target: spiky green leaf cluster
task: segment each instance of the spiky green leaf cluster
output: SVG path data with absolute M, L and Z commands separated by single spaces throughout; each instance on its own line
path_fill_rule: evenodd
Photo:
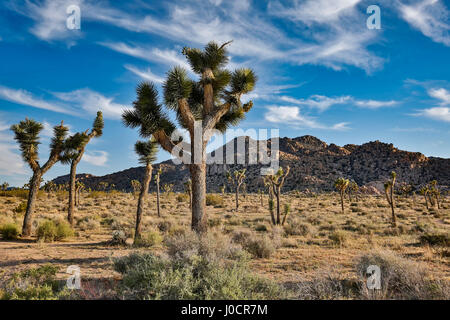
M 65 141 L 69 130 L 68 127 L 64 126 L 62 122 L 61 123 L 61 124 L 53 128 L 53 135 L 50 146 L 52 154 L 58 154 L 62 152 L 64 148 L 65 144 Z
M 228 63 L 229 59 L 227 55 L 226 47 L 230 42 L 226 43 L 219 47 L 217 43 L 213 42 L 209 42 L 203 51 L 199 49 L 195 48 L 191 48 L 185 47 L 182 52 L 186 57 L 193 71 L 198 74 L 202 74 L 207 68 L 213 71 L 213 72 L 224 67 Z
M 38 147 L 40 143 L 39 140 L 39 134 L 44 128 L 42 124 L 36 121 L 27 118 L 27 119 L 19 122 L 18 124 L 12 125 L 10 129 L 14 132 L 15 137 L 14 138 L 19 144 L 23 159 L 29 163 L 33 161 L 38 161 Z
M 137 141 L 135 145 L 135 152 L 138 154 L 140 163 L 146 165 L 153 163 L 156 159 L 158 150 L 158 145 L 155 141 L 151 140 L 147 140 L 149 141 Z
M 101 111 L 98 111 L 95 119 L 93 125 L 93 129 L 91 130 L 95 131 L 97 137 L 98 137 L 102 136 L 104 127 L 104 124 L 103 115 Z
M 134 109 L 123 111 L 122 119 L 125 126 L 133 128 L 139 128 L 139 132 L 142 137 L 149 137 L 156 132 L 160 130 L 164 130 L 166 134 L 170 136 L 175 129 L 175 127 L 163 110 L 161 104 L 158 103 L 158 94 L 154 84 L 147 82 L 141 82 L 137 88 L 137 100 L 133 102 Z

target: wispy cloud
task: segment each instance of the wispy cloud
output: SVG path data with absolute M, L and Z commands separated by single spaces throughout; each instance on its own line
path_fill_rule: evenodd
M 306 99 L 299 99 L 287 96 L 281 96 L 279 100 L 301 106 L 306 106 L 310 108 L 318 109 L 320 111 L 324 111 L 332 106 L 345 104 L 354 105 L 361 108 L 374 109 L 393 106 L 399 104 L 399 102 L 394 100 L 385 101 L 379 100 L 360 100 L 348 95 L 344 96 L 334 97 L 330 97 L 322 95 L 313 95 Z
M 449 11 L 441 0 L 424 0 L 416 1 L 412 4 L 403 4 L 403 2 L 397 0 L 396 4 L 402 18 L 410 24 L 414 28 L 422 32 L 425 36 L 431 38 L 434 42 L 442 43 L 447 46 L 450 46 L 450 34 Z
M 145 70 L 141 70 L 131 65 L 125 65 L 124 67 L 128 70 L 135 74 L 141 78 L 145 80 L 159 83 L 163 83 L 164 82 L 164 78 L 158 76 L 152 73 L 150 68 L 148 68 Z
M 450 91 L 444 88 L 432 88 L 428 90 L 428 94 L 432 97 L 437 99 L 440 100 L 442 105 L 446 105 L 450 104 Z
M 417 115 L 426 117 L 435 120 L 447 122 L 450 122 L 450 108 L 448 107 L 432 107 L 434 108 L 430 108 L 422 110 L 415 115 Z
M 67 107 L 56 103 L 49 102 L 45 100 L 36 97 L 28 91 L 21 89 L 16 89 L 0 86 L 0 99 L 23 105 L 56 112 L 74 115 L 74 111 Z
M 9 125 L 2 121 L 0 121 L 0 175 L 11 176 L 18 175 L 26 173 L 25 167 L 23 162 L 18 152 L 19 151 L 17 147 L 14 143 L 13 136 L 9 129 Z
M 90 164 L 96 166 L 106 166 L 108 159 L 109 154 L 105 151 L 97 151 L 92 153 L 86 152 L 83 157 L 82 161 Z
M 120 119 L 124 108 L 126 110 L 126 106 L 119 104 L 114 102 L 114 98 L 105 97 L 105 96 L 88 88 L 84 88 L 68 92 L 54 92 L 53 94 L 59 99 L 66 102 L 70 102 L 71 104 L 75 104 L 78 108 L 87 112 L 90 114 L 94 114 L 98 111 L 102 111 L 105 117 L 113 119 Z
M 331 126 L 327 126 L 318 122 L 314 119 L 303 115 L 300 112 L 300 108 L 293 106 L 268 106 L 267 111 L 264 116 L 265 120 L 272 123 L 279 123 L 286 124 L 293 127 L 298 128 L 324 129 L 333 130 L 346 130 L 350 129 L 347 122 L 343 122 L 335 124 Z

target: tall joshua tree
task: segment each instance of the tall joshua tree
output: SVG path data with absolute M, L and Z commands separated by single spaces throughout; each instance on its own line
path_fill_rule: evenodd
M 38 191 L 42 180 L 42 176 L 55 164 L 60 160 L 64 147 L 66 137 L 69 129 L 61 123 L 61 124 L 53 128 L 53 137 L 50 146 L 50 155 L 46 163 L 41 166 L 38 159 L 39 134 L 44 128 L 42 124 L 31 119 L 27 119 L 10 127 L 15 135 L 15 139 L 19 144 L 24 161 L 27 162 L 33 172 L 33 175 L 29 184 L 29 192 L 26 211 L 23 222 L 22 233 L 25 237 L 31 235 L 31 228 L 34 209 Z
M 272 194 L 274 194 L 276 198 L 276 202 L 277 206 L 276 209 L 277 213 L 276 222 L 273 213 L 273 199 L 269 199 L 269 207 L 273 224 L 279 225 L 282 224 L 281 221 L 280 202 L 281 190 L 286 178 L 290 171 L 290 167 L 288 165 L 284 171 L 282 167 L 280 167 L 276 174 L 266 176 L 266 181 L 270 184 L 270 188 L 272 188 Z M 289 210 L 285 210 L 285 215 L 283 221 L 283 225 L 286 220 L 287 215 L 289 212 Z
M 385 193 L 387 201 L 391 208 L 392 216 L 392 222 L 394 227 L 396 227 L 397 223 L 396 223 L 395 204 L 394 192 L 395 188 L 396 176 L 396 174 L 393 170 L 391 173 L 391 180 L 386 181 L 384 185 Z
M 157 143 L 152 140 L 144 142 L 139 140 L 135 145 L 135 151 L 139 156 L 139 160 L 141 164 L 145 165 L 145 173 L 144 178 L 141 184 L 141 188 L 138 201 L 137 212 L 136 216 L 135 237 L 134 242 L 137 243 L 141 236 L 141 224 L 143 208 L 145 203 L 145 198 L 147 197 L 153 169 L 152 164 L 156 159 L 156 155 L 158 151 Z
M 239 208 L 239 192 L 240 188 L 244 181 L 245 177 L 246 169 L 241 169 L 243 170 L 236 170 L 232 173 L 228 171 L 227 174 L 227 178 L 229 182 L 233 185 L 235 192 L 236 212 L 238 212 Z
M 182 52 L 187 59 L 193 72 L 199 76 L 198 81 L 188 78 L 187 71 L 180 67 L 176 67 L 169 71 L 164 86 L 164 99 L 166 109 L 175 111 L 179 125 L 189 132 L 191 144 L 190 150 L 183 149 L 183 159 L 190 158 L 189 168 L 192 182 L 193 203 L 192 208 L 192 229 L 200 233 L 207 230 L 206 196 L 206 146 L 215 128 L 223 132 L 231 125 L 236 125 L 252 107 L 252 101 L 245 104 L 241 103 L 241 96 L 253 90 L 256 80 L 254 72 L 249 69 L 238 69 L 233 72 L 223 69 L 229 60 L 226 49 L 229 42 L 219 45 L 214 42 L 209 42 L 203 50 L 190 48 L 184 48 Z M 174 150 L 177 142 L 172 140 L 171 135 L 176 127 L 169 119 L 166 112 L 158 102 L 157 93 L 152 84 L 144 83 L 139 86 L 137 91 L 138 97 L 134 104 L 134 110 L 126 110 L 122 116 L 135 126 L 142 126 L 141 134 L 148 137 L 152 134 L 164 150 L 175 153 L 178 149 Z
M 81 133 L 76 133 L 68 138 L 65 145 L 65 151 L 61 160 L 62 164 L 70 164 L 69 196 L 68 213 L 67 219 L 72 226 L 74 221 L 75 202 L 76 194 L 76 175 L 77 167 L 83 156 L 87 145 L 91 140 L 93 138 L 102 136 L 103 132 L 104 124 L 102 113 L 99 111 L 94 121 L 93 126 L 90 132 L 87 130 Z
M 339 191 L 341 203 L 341 208 L 343 214 L 344 212 L 344 197 L 346 190 L 348 187 L 350 183 L 351 182 L 347 179 L 343 178 L 339 178 L 335 181 L 334 186 L 338 191 Z

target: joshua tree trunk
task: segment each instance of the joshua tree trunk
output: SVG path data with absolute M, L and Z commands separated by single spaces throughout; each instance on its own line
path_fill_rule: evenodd
M 191 211 L 192 209 L 192 190 L 189 190 L 189 194 L 188 192 L 189 196 L 189 207 Z
M 396 218 L 394 206 L 395 205 L 394 194 L 394 187 L 392 187 L 390 191 L 390 195 L 391 201 L 390 200 L 391 209 L 392 213 L 393 225 L 396 226 Z
M 143 208 L 145 203 L 145 198 L 146 198 L 148 194 L 149 186 L 151 180 L 152 170 L 152 166 L 151 164 L 147 164 L 144 179 L 141 185 L 141 189 L 138 202 L 136 218 L 135 235 L 134 241 L 136 244 L 137 240 L 141 237 L 141 225 Z
M 192 182 L 192 229 L 199 233 L 207 231 L 207 223 L 206 200 L 206 162 L 202 160 L 202 164 L 190 164 L 190 170 Z
M 75 196 L 76 190 L 76 174 L 77 162 L 72 160 L 70 172 L 69 193 L 68 217 L 68 221 L 72 227 L 74 222 L 73 219 L 75 208 L 75 200 L 76 194 Z
M 236 207 L 236 212 L 238 212 L 239 206 L 239 186 L 237 186 L 236 189 L 235 197 Z
M 260 203 L 262 207 L 263 205 L 263 195 L 261 191 L 260 196 Z
M 157 177 L 156 183 L 157 189 L 156 187 L 157 203 L 157 213 L 158 217 L 162 216 L 160 214 L 160 194 L 159 177 Z
M 344 194 L 342 190 L 340 193 L 341 205 L 341 209 L 343 214 L 345 212 L 344 205 Z
M 281 223 L 280 210 L 280 191 L 281 191 L 279 187 L 278 186 L 275 192 L 276 199 L 277 203 L 277 224 L 279 225 Z
M 31 234 L 32 217 L 34 210 L 37 197 L 42 176 L 41 170 L 39 170 L 33 174 L 30 184 L 29 189 L 28 202 L 24 218 L 22 230 L 22 234 L 25 236 L 30 236 Z

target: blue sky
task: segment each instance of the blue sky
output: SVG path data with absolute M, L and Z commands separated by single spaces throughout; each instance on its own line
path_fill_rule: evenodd
M 402 149 L 421 152 L 428 156 L 450 157 L 450 2 L 439 0 L 405 1 L 316 0 L 294 1 L 217 0 L 151 1 L 103 1 L 73 0 L 31 1 L 1 1 L 0 10 L 0 180 L 21 186 L 29 179 L 30 171 L 22 159 L 8 127 L 28 116 L 45 124 L 40 152 L 42 162 L 47 158 L 51 127 L 63 120 L 73 132 L 88 130 L 99 108 L 105 114 L 105 135 L 90 143 L 78 171 L 102 175 L 139 165 L 132 146 L 138 138 L 137 133 L 121 124 L 120 117 L 122 110 L 130 106 L 135 97 L 135 86 L 142 80 L 154 81 L 160 89 L 166 72 L 175 65 L 187 66 L 180 52 L 183 46 L 202 47 L 211 40 L 222 42 L 234 40 L 229 48 L 231 57 L 230 68 L 252 67 L 259 76 L 256 90 L 246 98 L 254 100 L 254 107 L 239 127 L 245 130 L 251 128 L 280 128 L 280 136 L 293 137 L 310 134 L 330 143 L 341 145 L 349 143 L 359 144 L 375 140 L 390 142 Z M 81 8 L 81 30 L 69 30 L 66 26 L 66 8 L 73 3 Z M 367 29 L 367 6 L 374 4 L 381 8 L 381 29 Z M 68 172 L 68 167 L 58 164 L 43 178 L 47 180 Z M 169 159 L 168 154 L 160 151 L 159 160 Z

